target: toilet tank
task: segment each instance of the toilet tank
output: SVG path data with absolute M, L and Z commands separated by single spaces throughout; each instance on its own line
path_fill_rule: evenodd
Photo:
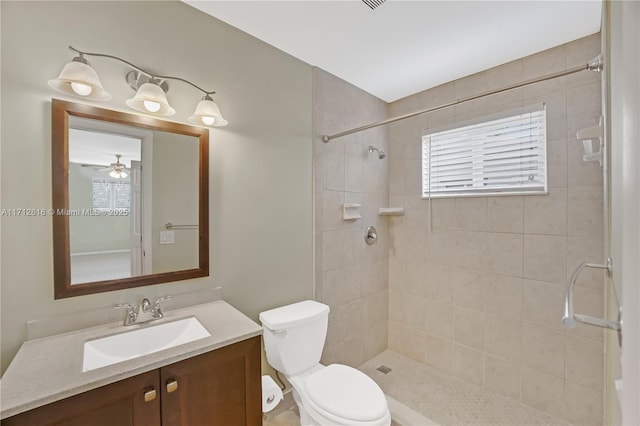
M 263 335 L 267 360 L 272 367 L 288 376 L 292 376 L 305 371 L 318 364 L 320 360 L 326 336 L 328 320 L 329 306 L 311 300 L 307 300 L 260 313 L 259 318 L 262 323 L 264 331 Z

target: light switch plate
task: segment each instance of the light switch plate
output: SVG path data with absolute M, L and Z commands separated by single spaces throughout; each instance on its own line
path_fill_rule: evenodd
M 166 231 L 161 231 L 160 234 L 160 244 L 174 244 L 175 242 L 175 235 L 174 231 L 168 231 L 170 230 Z

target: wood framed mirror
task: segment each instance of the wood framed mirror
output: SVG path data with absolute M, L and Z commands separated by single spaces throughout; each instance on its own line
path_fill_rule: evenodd
M 52 104 L 52 195 L 54 282 L 54 295 L 56 299 L 209 276 L 208 149 L 209 136 L 208 129 L 53 99 Z

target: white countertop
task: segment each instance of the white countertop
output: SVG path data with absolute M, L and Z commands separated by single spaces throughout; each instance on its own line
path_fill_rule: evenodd
M 28 341 L 23 344 L 0 381 L 0 420 L 71 396 L 131 377 L 146 372 L 262 334 L 262 327 L 224 301 L 216 301 L 166 312 L 163 319 L 138 326 L 124 326 L 119 322 Z M 86 372 L 82 372 L 84 345 L 85 341 L 142 327 L 155 325 L 194 315 L 209 332 L 212 336 L 158 352 Z

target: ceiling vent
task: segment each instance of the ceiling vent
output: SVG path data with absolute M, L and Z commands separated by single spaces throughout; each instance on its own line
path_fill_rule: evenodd
M 384 3 L 387 0 L 362 0 L 365 4 L 373 10 L 375 9 Z

